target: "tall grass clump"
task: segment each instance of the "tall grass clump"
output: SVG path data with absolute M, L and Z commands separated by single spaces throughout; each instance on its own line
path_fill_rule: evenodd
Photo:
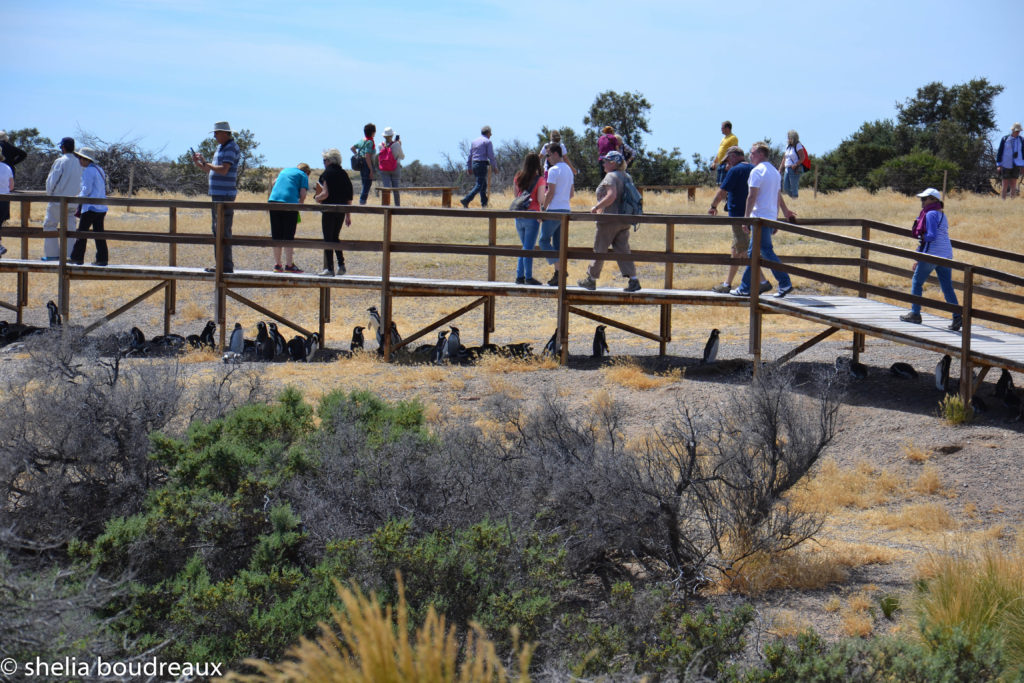
M 959 630 L 972 645 L 993 640 L 1002 648 L 1008 680 L 1018 680 L 1024 673 L 1024 552 L 1019 548 L 1006 552 L 993 543 L 979 548 L 931 556 L 922 567 L 922 578 L 917 603 L 924 633 L 931 630 L 944 634 Z
M 939 413 L 949 424 L 954 426 L 969 423 L 973 418 L 973 409 L 967 404 L 963 400 L 959 395 L 953 394 L 947 394 L 939 404 Z
M 345 610 L 332 608 L 332 624 L 320 623 L 320 633 L 314 641 L 304 638 L 288 652 L 284 661 L 275 664 L 249 658 L 243 663 L 258 670 L 254 675 L 229 674 L 225 680 L 246 683 L 309 681 L 345 681 L 353 683 L 378 683 L 388 681 L 416 681 L 420 683 L 467 683 L 481 681 L 500 683 L 515 680 L 525 683 L 529 681 L 528 671 L 533 649 L 530 645 L 515 646 L 519 674 L 507 671 L 495 647 L 478 624 L 472 624 L 461 645 L 454 626 L 446 626 L 446 620 L 431 607 L 421 625 L 410 638 L 409 613 L 400 576 L 397 612 L 391 606 L 381 607 L 374 592 L 368 598 L 357 587 L 349 588 L 335 585 Z

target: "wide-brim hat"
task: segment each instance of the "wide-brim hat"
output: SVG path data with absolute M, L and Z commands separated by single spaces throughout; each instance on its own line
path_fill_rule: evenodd
M 385 127 L 383 132 L 383 136 L 386 137 L 392 137 L 394 136 L 394 132 L 393 128 L 389 127 Z
M 214 124 L 213 130 L 210 131 L 211 133 L 222 132 L 234 133 L 235 131 L 232 130 L 230 124 L 226 121 L 222 121 Z
M 932 188 L 928 188 L 915 196 L 920 198 L 931 197 L 939 201 L 942 201 L 942 196 L 939 190 Z
M 84 147 L 79 150 L 74 151 L 73 154 L 78 157 L 83 158 L 91 162 L 96 163 L 96 158 L 98 154 L 97 150 L 88 147 Z

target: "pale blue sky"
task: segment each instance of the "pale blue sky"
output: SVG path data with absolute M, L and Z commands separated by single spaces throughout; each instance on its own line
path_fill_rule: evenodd
M 5 96 L 0 128 L 36 127 L 54 141 L 81 128 L 109 141 L 139 138 L 143 147 L 173 158 L 208 135 L 214 121 L 227 119 L 233 127 L 252 129 L 270 166 L 317 163 L 323 147 L 347 148 L 361 137 L 363 123 L 394 127 L 402 137 L 408 159 L 436 162 L 489 123 L 496 142 L 516 138 L 531 142 L 542 125 L 582 129 L 582 117 L 599 91 L 640 91 L 651 102 L 649 146 L 713 155 L 718 145 L 720 120 L 730 118 L 743 146 L 767 136 L 779 141 L 794 127 L 813 154 L 833 149 L 865 121 L 895 116 L 894 106 L 932 80 L 951 85 L 982 76 L 1007 88 L 995 101 L 1000 134 L 1024 117 L 1024 81 L 1020 70 L 1022 5 L 1006 0 L 977 4 L 957 1 L 775 2 L 597 1 L 351 2 L 200 2 L 196 0 L 75 1 L 19 2 L 1 0 L 5 38 L 0 45 L 0 78 Z

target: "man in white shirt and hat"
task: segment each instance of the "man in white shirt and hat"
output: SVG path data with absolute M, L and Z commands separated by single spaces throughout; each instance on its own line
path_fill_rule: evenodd
M 82 167 L 75 155 L 75 141 L 69 137 L 64 137 L 60 143 L 61 156 L 54 160 L 46 181 L 46 191 L 48 195 L 69 197 L 76 195 L 81 185 Z M 60 222 L 60 202 L 50 202 L 47 206 L 43 226 L 44 232 L 57 232 Z M 43 261 L 55 261 L 59 259 L 59 239 L 55 237 L 46 237 L 44 241 L 44 252 Z M 67 230 L 71 232 L 76 230 L 76 222 L 75 213 L 78 206 L 77 202 L 68 202 L 67 207 Z M 71 242 L 67 245 L 70 254 Z

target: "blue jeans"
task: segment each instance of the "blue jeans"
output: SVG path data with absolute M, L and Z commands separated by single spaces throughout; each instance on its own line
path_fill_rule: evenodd
M 916 296 L 921 296 L 923 291 L 923 285 L 934 269 L 946 302 L 957 306 L 958 300 L 952 282 L 952 273 L 950 268 L 924 262 L 917 262 L 912 279 L 911 288 L 911 293 Z M 914 303 L 911 308 L 913 313 L 920 313 L 921 305 Z M 959 317 L 960 313 L 954 313 L 954 317 Z
M 359 200 L 359 205 L 365 205 L 371 188 L 372 181 L 370 177 L 371 169 L 364 163 L 360 165 L 360 175 L 362 187 Z
M 541 221 L 539 244 L 540 250 L 554 251 L 558 252 L 560 248 L 560 233 L 561 219 L 547 219 Z M 553 265 L 558 263 L 558 258 L 547 257 L 548 263 Z M 549 212 L 569 213 L 569 209 L 563 210 L 559 210 L 549 209 Z
M 534 249 L 540 227 L 540 223 L 539 219 L 526 219 L 516 218 L 515 224 L 523 249 L 528 250 Z M 532 266 L 534 260 L 530 257 L 519 257 L 517 263 L 516 278 L 529 278 L 533 277 Z
M 717 174 L 716 175 L 716 187 L 720 188 L 723 181 L 727 173 L 727 170 L 724 158 L 716 167 Z
M 773 232 L 772 228 L 764 227 L 761 231 L 761 235 L 760 254 L 762 262 L 779 262 L 781 261 L 774 252 L 772 236 Z M 792 285 L 791 280 L 788 273 L 773 269 L 771 270 L 777 281 L 779 291 L 791 289 Z M 740 287 L 740 291 L 749 293 L 750 289 L 751 273 L 751 269 L 748 265 L 744 272 Z M 748 250 L 748 258 L 752 253 L 752 249 L 753 245 L 751 240 L 751 244 Z
M 461 200 L 462 204 L 466 205 L 479 193 L 482 207 L 486 208 L 488 204 L 487 183 L 487 179 L 489 164 L 487 161 L 477 161 L 473 163 L 472 170 L 476 180 L 475 184 L 471 191 Z
M 401 168 L 397 167 L 392 171 L 379 170 L 378 172 L 380 179 L 380 187 L 391 188 L 398 188 L 400 179 Z M 396 189 L 391 192 L 395 206 L 400 206 L 400 194 Z
M 796 167 L 789 167 L 785 169 L 783 180 L 783 192 L 787 195 L 793 198 L 797 198 L 799 185 L 803 167 L 799 166 Z

